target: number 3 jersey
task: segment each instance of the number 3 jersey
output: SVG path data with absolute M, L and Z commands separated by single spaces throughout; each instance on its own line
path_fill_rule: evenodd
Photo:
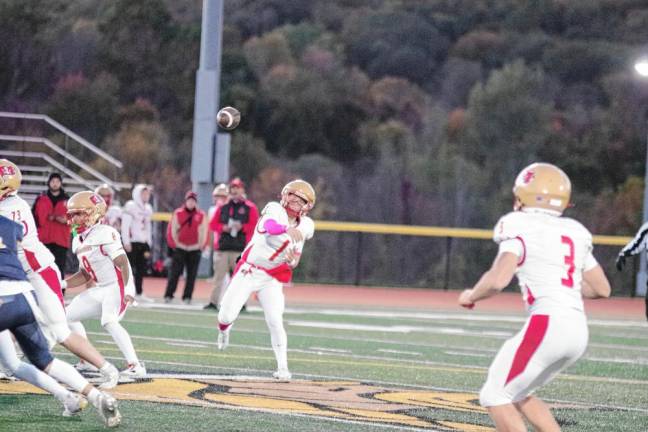
M 16 195 L 11 195 L 0 201 L 0 215 L 4 216 L 23 226 L 23 239 L 18 249 L 18 256 L 25 272 L 29 273 L 32 271 L 37 272 L 55 263 L 54 257 L 47 247 L 39 240 L 36 225 L 30 207 L 23 199 Z
M 134 296 L 135 292 L 132 271 L 129 264 L 128 284 L 124 284 L 127 275 L 122 275 L 120 269 L 114 264 L 113 259 L 126 253 L 123 247 L 119 233 L 111 226 L 100 224 L 96 224 L 74 238 L 72 244 L 72 249 L 78 258 L 80 267 L 87 272 L 98 287 L 118 287 L 120 294 Z
M 528 311 L 532 313 L 543 313 L 568 309 L 584 312 L 581 290 L 582 273 L 593 268 L 598 264 L 592 253 L 592 235 L 582 224 L 573 219 L 558 216 L 547 211 L 535 209 L 511 212 L 499 220 L 494 230 L 494 241 L 500 245 L 498 253 L 511 252 L 518 256 L 518 267 L 516 273 Z

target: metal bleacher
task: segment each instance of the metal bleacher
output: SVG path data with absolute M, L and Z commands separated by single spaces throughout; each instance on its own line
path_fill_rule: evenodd
M 21 196 L 30 203 L 47 188 L 47 179 L 53 171 L 61 174 L 66 192 L 70 194 L 83 190 L 93 189 L 103 183 L 109 184 L 116 191 L 132 186 L 116 179 L 123 166 L 122 162 L 113 157 L 46 115 L 8 112 L 0 112 L 0 157 L 9 159 L 18 165 L 22 174 Z M 96 165 L 106 167 L 102 170 L 95 168 Z M 100 160 L 98 164 L 92 162 Z

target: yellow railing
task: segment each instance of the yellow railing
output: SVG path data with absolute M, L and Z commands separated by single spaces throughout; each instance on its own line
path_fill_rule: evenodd
M 348 222 L 324 221 L 315 221 L 316 230 L 321 231 L 352 232 L 378 234 L 390 234 L 416 236 L 461 238 L 478 239 L 492 239 L 492 230 L 460 228 L 437 227 L 383 224 Z M 595 235 L 593 238 L 594 243 L 599 245 L 618 246 L 624 246 L 633 238 L 624 236 Z M 156 213 L 152 216 L 154 221 L 169 221 L 172 213 Z

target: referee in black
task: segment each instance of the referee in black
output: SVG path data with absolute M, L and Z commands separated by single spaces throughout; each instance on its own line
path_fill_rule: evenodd
M 616 261 L 616 266 L 619 271 L 622 271 L 625 265 L 626 257 L 636 255 L 644 251 L 648 251 L 648 222 L 645 222 L 640 228 L 632 240 L 620 251 Z M 646 307 L 645 311 L 647 321 L 648 319 L 648 286 L 645 298 Z

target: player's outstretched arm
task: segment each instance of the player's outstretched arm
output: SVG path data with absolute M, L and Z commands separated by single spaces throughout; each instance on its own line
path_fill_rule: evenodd
M 472 307 L 476 302 L 490 297 L 498 293 L 506 287 L 511 281 L 515 273 L 518 263 L 518 256 L 510 252 L 505 252 L 498 255 L 489 270 L 485 272 L 475 286 L 471 289 L 464 290 L 459 297 L 459 302 L 461 306 L 468 307 Z
M 600 298 L 606 298 L 610 296 L 611 292 L 611 286 L 601 266 L 599 265 L 583 273 L 583 280 L 581 292 L 584 297 L 593 299 Z
M 62 284 L 62 288 L 74 288 L 83 285 L 92 279 L 92 278 L 84 269 L 80 269 L 78 272 L 69 277 L 64 280 Z

